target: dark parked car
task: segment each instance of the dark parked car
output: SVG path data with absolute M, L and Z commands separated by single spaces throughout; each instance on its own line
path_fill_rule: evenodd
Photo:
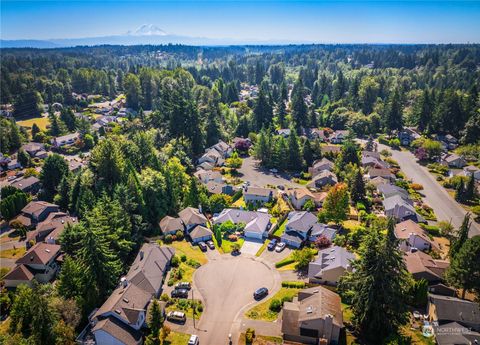
M 276 239 L 272 239 L 269 243 L 267 247 L 268 249 L 268 250 L 272 251 L 274 250 L 277 243 L 277 240 Z
M 206 242 L 206 245 L 212 250 L 216 249 L 215 248 L 214 242 L 210 240 Z
M 264 287 L 260 288 L 254 292 L 253 296 L 255 300 L 259 300 L 263 298 L 268 295 L 268 289 Z
M 205 252 L 206 250 L 207 252 L 207 245 L 203 242 L 199 242 L 198 245 L 201 250 Z
M 174 298 L 188 298 L 188 290 L 184 289 L 174 289 L 171 293 L 171 297 Z

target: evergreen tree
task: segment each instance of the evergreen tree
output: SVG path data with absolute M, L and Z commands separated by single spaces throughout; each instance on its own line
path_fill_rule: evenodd
M 363 178 L 362 171 L 358 168 L 357 167 L 353 183 L 352 181 L 350 192 L 351 200 L 356 203 L 357 202 L 361 202 L 365 200 L 366 193 L 365 190 L 365 184 Z
M 298 137 L 295 131 L 295 130 L 292 129 L 290 135 L 288 139 L 288 161 L 287 166 L 288 170 L 293 171 L 297 171 L 301 169 L 303 165 L 302 160 L 302 155 L 300 150 L 299 141 Z
M 469 178 L 466 185 L 464 196 L 465 200 L 473 200 L 473 199 L 475 196 L 475 179 L 473 175 L 473 173 Z
M 450 265 L 445 274 L 447 282 L 452 286 L 459 289 L 462 289 L 462 298 L 465 298 L 466 292 L 475 292 L 479 298 L 480 296 L 480 236 L 476 236 L 465 240 L 465 241 L 451 261 Z
M 22 149 L 20 149 L 17 154 L 17 158 L 22 167 L 25 168 L 29 167 L 30 163 L 30 157 L 28 153 L 27 153 Z
M 470 215 L 468 212 L 465 216 L 463 221 L 457 233 L 457 236 L 451 240 L 451 243 L 449 251 L 449 255 L 452 260 L 460 250 L 468 238 L 468 234 L 470 229 L 471 222 L 470 221 Z
M 141 87 L 139 78 L 134 74 L 130 73 L 125 77 L 123 86 L 126 94 L 126 103 L 127 107 L 128 107 L 138 111 L 140 103 Z
M 68 175 L 69 171 L 68 169 L 68 165 L 62 156 L 56 154 L 52 154 L 45 159 L 44 164 L 42 170 L 40 174 L 40 178 L 43 187 L 44 195 L 47 201 L 51 201 L 56 193 L 57 187 L 64 177 Z
M 277 121 L 280 128 L 284 128 L 287 126 L 286 122 L 286 118 L 287 112 L 285 102 L 282 100 L 280 100 L 277 106 Z
M 199 192 L 197 184 L 196 178 L 190 178 L 190 182 L 188 192 L 185 198 L 185 202 L 184 203 L 187 208 L 187 206 L 194 207 L 198 207 L 200 203 Z
M 58 186 L 58 194 L 55 196 L 54 201 L 62 210 L 68 210 L 70 197 L 70 185 L 68 175 L 65 175 L 60 182 Z
M 400 92 L 398 89 L 395 89 L 390 98 L 388 102 L 387 108 L 385 116 L 384 125 L 385 129 L 390 132 L 396 130 L 401 130 L 403 127 L 403 107 Z
M 465 195 L 465 187 L 463 179 L 461 179 L 457 185 L 455 191 L 455 200 L 461 203 L 462 203 L 466 200 Z
M 40 134 L 40 129 L 36 123 L 35 122 L 32 126 L 31 131 L 31 135 L 33 139 L 34 141 L 36 136 L 39 132 Z
M 149 309 L 148 326 L 150 330 L 150 335 L 151 335 L 153 339 L 158 339 L 160 331 L 162 327 L 163 323 L 163 319 L 162 312 L 160 306 L 160 305 L 157 299 L 154 299 L 152 303 L 150 304 Z
M 301 134 L 301 129 L 307 127 L 308 121 L 308 109 L 304 99 L 304 88 L 303 83 L 300 77 L 295 84 L 292 91 L 291 102 L 292 116 L 295 123 L 296 129 L 299 134 Z
M 314 161 L 314 153 L 310 142 L 307 138 L 304 143 L 302 153 L 303 151 L 303 159 L 305 163 L 306 167 L 311 167 Z
M 432 121 L 433 109 L 433 105 L 431 101 L 431 97 L 429 93 L 428 89 L 425 89 L 422 94 L 415 103 L 413 110 L 417 125 L 419 130 L 423 131 L 427 130 L 428 124 Z
M 254 117 L 257 131 L 266 126 L 268 127 L 271 123 L 273 118 L 273 112 L 272 107 L 266 95 L 262 89 L 260 89 L 254 110 Z

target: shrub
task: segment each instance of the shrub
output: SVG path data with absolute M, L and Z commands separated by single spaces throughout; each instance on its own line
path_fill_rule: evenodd
M 283 281 L 282 283 L 282 287 L 289 288 L 304 288 L 306 284 L 304 283 L 306 282 L 296 281 Z
M 167 295 L 169 294 L 163 293 L 160 298 L 161 301 L 168 302 L 170 299 L 171 298 Z
M 389 140 L 383 135 L 380 135 L 378 138 L 378 142 L 381 144 L 387 145 L 389 144 Z
M 245 331 L 245 336 L 246 342 L 247 344 L 251 344 L 253 341 L 255 337 L 255 330 L 251 328 L 247 328 L 246 333 Z
M 177 231 L 175 235 L 177 240 L 180 241 L 184 239 L 184 234 L 183 232 L 179 230 L 180 231 Z
M 288 257 L 276 263 L 275 266 L 277 268 L 283 267 L 290 264 L 294 263 L 296 261 L 293 259 Z
M 293 301 L 293 297 L 291 296 L 283 296 L 281 302 L 282 300 L 282 307 L 284 303 L 287 302 L 291 302 Z
M 171 278 L 170 278 L 167 283 L 168 286 L 173 286 L 174 282 L 175 281 Z
M 363 211 L 361 210 L 365 211 L 366 209 L 366 205 L 365 207 L 364 203 L 360 202 L 357 202 L 356 207 L 358 211 Z
M 233 234 L 232 234 L 228 236 L 228 239 L 233 242 L 236 242 L 238 240 L 238 236 Z
M 278 312 L 280 311 L 282 307 L 282 303 L 281 301 L 277 299 L 272 299 L 269 306 L 269 310 L 274 312 Z
M 168 234 L 164 237 L 164 242 L 168 244 L 172 243 L 173 239 L 172 240 L 172 235 Z
M 192 267 L 197 268 L 201 266 L 201 264 L 197 261 L 193 259 L 188 259 L 187 264 L 188 265 Z
M 438 226 L 423 224 L 420 226 L 429 234 L 433 236 L 441 236 L 441 232 L 439 227 Z
M 174 267 L 178 267 L 180 263 L 180 260 L 178 256 L 176 255 L 174 255 L 171 260 L 171 266 Z
M 196 310 L 197 308 L 197 311 L 202 312 L 203 312 L 203 305 L 201 303 L 197 306 Z
M 184 254 L 181 254 L 180 258 L 181 262 L 186 262 L 187 258 L 188 257 Z
M 416 191 L 423 190 L 423 186 L 421 184 L 415 183 L 411 183 L 409 187 L 412 189 Z

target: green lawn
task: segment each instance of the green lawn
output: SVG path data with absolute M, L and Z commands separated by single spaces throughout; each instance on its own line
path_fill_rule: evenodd
M 261 247 L 256 254 L 257 257 L 259 257 L 264 251 L 268 245 L 268 243 L 271 241 L 267 239 Z
M 280 237 L 285 231 L 287 220 L 286 218 L 283 223 L 279 225 L 275 231 L 274 230 L 273 236 L 277 236 Z
M 26 250 L 25 247 L 20 247 L 14 249 L 14 248 L 2 250 L 0 252 L 0 258 L 13 259 L 17 259 L 21 257 L 25 254 Z
M 166 339 L 163 344 L 166 345 L 185 345 L 187 344 L 189 340 L 191 335 L 189 334 L 181 333 L 172 331 Z
M 47 126 L 51 123 L 50 122 L 48 117 L 35 117 L 37 118 L 32 118 L 25 120 L 15 122 L 20 126 L 27 127 L 31 128 L 32 127 L 34 123 L 42 130 L 46 130 Z
M 282 287 L 277 293 L 268 299 L 257 305 L 245 313 L 245 316 L 250 319 L 268 321 L 274 321 L 278 318 L 278 313 L 270 310 L 269 308 L 271 300 L 276 299 L 280 300 L 285 297 L 293 298 L 298 295 L 298 292 L 302 289 L 294 288 L 288 288 Z
M 253 345 L 264 345 L 279 344 L 283 344 L 283 339 L 280 337 L 258 335 L 257 334 L 252 344 Z M 241 333 L 238 342 L 238 344 L 246 344 L 245 333 Z
M 170 299 L 174 301 L 174 303 L 166 307 L 166 313 L 170 312 L 171 311 L 181 311 L 185 313 L 188 318 L 193 318 L 193 314 L 192 301 L 191 299 Z M 200 317 L 202 313 L 203 309 L 201 311 L 197 309 L 195 318 L 198 320 Z M 201 304 L 201 300 L 194 300 L 196 304 L 197 303 Z
M 204 252 L 201 251 L 198 246 L 192 246 L 189 242 L 185 241 L 175 241 L 172 243 L 168 245 L 176 249 L 176 255 L 180 256 L 182 254 L 186 255 L 188 259 L 193 259 L 197 261 L 202 265 L 207 264 L 208 260 Z

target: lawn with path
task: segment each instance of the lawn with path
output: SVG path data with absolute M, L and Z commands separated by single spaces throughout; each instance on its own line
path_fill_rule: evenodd
M 279 312 L 272 311 L 269 307 L 272 300 L 276 299 L 280 301 L 285 298 L 293 299 L 298 293 L 301 289 L 297 288 L 290 288 L 282 287 L 275 295 L 252 308 L 245 313 L 246 317 L 254 320 L 273 321 L 277 319 Z

